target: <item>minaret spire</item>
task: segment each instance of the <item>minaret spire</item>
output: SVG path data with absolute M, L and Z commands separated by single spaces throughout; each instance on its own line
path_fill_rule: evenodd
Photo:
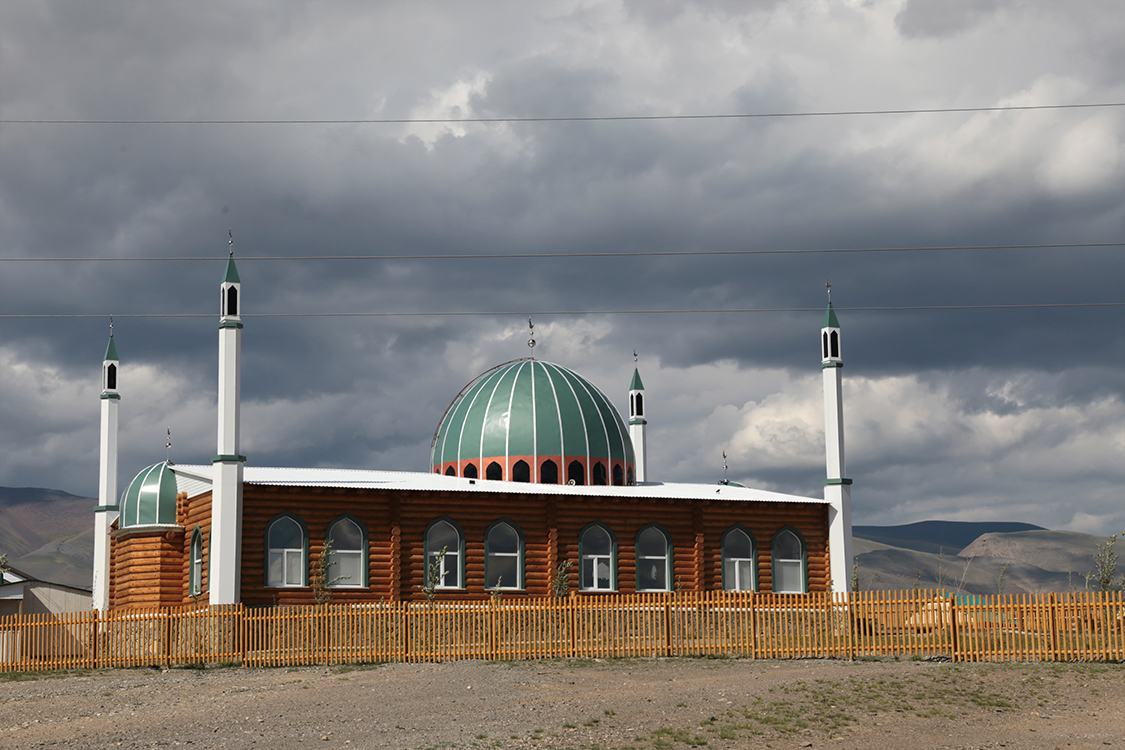
M 240 452 L 240 361 L 242 324 L 240 315 L 241 285 L 233 256 L 233 234 L 231 230 L 228 245 L 230 253 L 220 291 L 217 455 L 213 456 L 212 504 L 208 582 L 210 604 L 234 604 L 240 600 L 243 479 L 243 466 L 246 459 Z
M 634 450 L 635 464 L 635 479 L 637 483 L 647 482 L 647 420 L 645 416 L 644 388 L 637 365 L 638 357 L 635 348 L 633 354 L 635 367 L 629 391 L 629 428 Z
M 92 590 L 92 606 L 99 611 L 105 611 L 109 606 L 110 527 L 118 516 L 117 484 L 118 462 L 118 375 L 120 364 L 113 336 L 113 324 L 111 316 L 109 342 L 103 359 L 102 376 L 99 473 L 99 491 L 98 504 L 95 508 L 94 551 Z
M 829 503 L 829 556 L 832 590 L 836 592 L 849 592 L 852 561 L 851 480 L 846 477 L 841 377 L 843 362 L 841 354 L 840 326 L 831 302 L 831 285 L 826 282 L 826 288 L 829 298 L 821 331 L 821 341 L 825 420 L 826 465 L 825 498 Z

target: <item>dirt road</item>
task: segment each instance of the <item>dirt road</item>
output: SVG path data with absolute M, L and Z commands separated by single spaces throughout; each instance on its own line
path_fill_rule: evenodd
M 0 683 L 0 748 L 296 748 L 652 748 L 911 748 L 1125 748 L 1125 666 L 1027 664 L 998 666 L 886 661 L 763 661 L 717 659 L 668 659 L 494 663 L 474 662 L 285 669 L 115 670 L 54 676 L 25 675 Z

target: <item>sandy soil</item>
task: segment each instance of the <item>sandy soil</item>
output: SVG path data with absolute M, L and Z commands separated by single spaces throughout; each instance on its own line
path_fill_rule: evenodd
M 989 748 L 1125 748 L 1125 666 L 1028 664 L 989 666 L 905 661 L 777 661 L 669 659 L 495 663 L 473 662 L 286 669 L 118 670 L 51 676 L 23 675 L 0 684 L 0 748 L 299 748 L 689 748 Z

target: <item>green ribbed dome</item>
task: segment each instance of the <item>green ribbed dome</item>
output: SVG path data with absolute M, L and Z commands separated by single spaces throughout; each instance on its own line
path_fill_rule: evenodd
M 564 483 L 573 478 L 576 484 L 632 484 L 635 470 L 633 445 L 625 423 L 608 398 L 584 377 L 559 365 L 533 360 L 516 360 L 491 369 L 466 386 L 449 407 L 435 433 L 431 454 L 432 471 L 449 475 L 548 483 Z
M 135 526 L 158 524 L 176 524 L 176 512 L 177 483 L 169 462 L 161 462 L 142 470 L 130 483 L 120 499 L 120 528 Z

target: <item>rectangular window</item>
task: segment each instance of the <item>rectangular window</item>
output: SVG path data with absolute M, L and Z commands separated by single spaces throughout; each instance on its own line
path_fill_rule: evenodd
M 804 589 L 801 560 L 775 560 L 774 569 L 773 591 L 779 593 L 803 593 Z

